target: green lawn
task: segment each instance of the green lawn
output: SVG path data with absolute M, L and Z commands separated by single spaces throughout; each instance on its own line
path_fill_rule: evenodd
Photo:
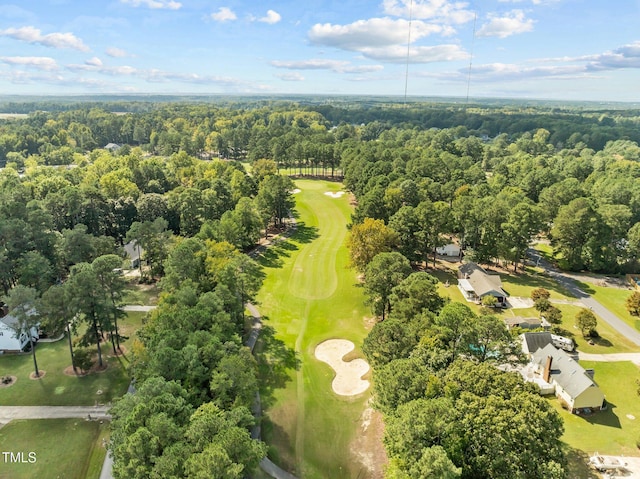
M 158 303 L 159 289 L 156 284 L 149 285 L 137 283 L 137 278 L 135 280 L 128 282 L 125 290 L 124 303 L 130 305 L 155 305 Z
M 111 343 L 102 343 L 103 361 L 108 365 L 107 370 L 81 377 L 64 374 L 64 369 L 71 365 L 71 361 L 66 338 L 54 343 L 40 343 L 35 350 L 39 368 L 47 373 L 40 380 L 32 380 L 28 377 L 33 371 L 33 360 L 31 354 L 0 356 L 0 376 L 9 375 L 17 376 L 18 380 L 12 387 L 0 388 L 0 405 L 93 405 L 97 403 L 105 404 L 125 393 L 130 380 L 126 370 L 129 363 L 131 344 L 135 332 L 141 325 L 146 313 L 130 312 L 127 317 L 119 323 L 121 333 L 130 338 L 123 343 L 125 354 L 114 358 Z
M 102 444 L 102 439 L 108 431 L 108 423 L 101 424 L 97 421 L 86 421 L 82 419 L 47 419 L 45 420 L 15 420 L 0 429 L 0 450 L 10 452 L 23 452 L 26 461 L 30 452 L 35 454 L 35 463 L 10 463 L 0 458 L 0 479 L 28 479 L 36 477 L 42 479 L 98 479 L 106 451 Z
M 532 268 L 527 268 L 525 273 L 512 274 L 500 274 L 504 290 L 511 296 L 523 297 L 530 298 L 533 290 L 537 288 L 544 288 L 550 291 L 551 295 L 551 299 L 574 299 L 570 292 L 560 285 L 551 277 Z
M 632 294 L 633 290 L 612 287 L 600 286 L 589 283 L 581 282 L 577 282 L 580 288 L 586 292 L 621 319 L 637 330 L 640 330 L 640 317 L 635 317 L 630 315 L 626 308 L 626 299 Z
M 362 287 L 358 286 L 355 272 L 347 267 L 348 253 L 344 243 L 347 234 L 346 225 L 351 211 L 346 195 L 338 199 L 325 196 L 326 191 L 339 191 L 342 186 L 336 182 L 298 180 L 295 185 L 303 191 L 295 195 L 299 226 L 297 232 L 288 240 L 269 250 L 264 259 L 266 278 L 259 296 L 259 309 L 265 317 L 264 328 L 258 348 L 261 365 L 261 391 L 266 417 L 263 427 L 263 437 L 270 446 L 270 458 L 304 478 L 349 477 L 362 477 L 363 471 L 350 452 L 351 441 L 361 432 L 359 419 L 369 398 L 369 391 L 358 397 L 346 398 L 335 395 L 331 388 L 334 372 L 329 366 L 315 359 L 314 352 L 316 345 L 329 338 L 345 338 L 356 344 L 355 354 L 361 356 L 360 347 L 367 333 L 364 318 L 372 314 L 363 305 Z
M 555 304 L 553 305 L 562 311 L 562 323 L 558 325 L 561 329 L 560 334 L 567 337 L 571 337 L 576 343 L 579 350 L 586 353 L 601 354 L 634 352 L 638 352 L 638 347 L 632 342 L 620 334 L 607 323 L 598 317 L 598 323 L 597 330 L 600 335 L 600 338 L 595 339 L 592 346 L 582 336 L 580 332 L 575 326 L 575 316 L 583 307 L 570 304 Z M 534 317 L 539 317 L 539 312 L 533 308 L 526 309 L 509 309 L 505 313 L 511 316 Z
M 606 363 L 585 361 L 580 364 L 586 368 L 593 368 L 595 372 L 595 380 L 604 393 L 609 404 L 609 409 L 587 417 L 583 417 L 571 414 L 559 406 L 559 402 L 553 397 L 548 399 L 560 413 L 564 421 L 565 427 L 565 433 L 562 438 L 567 443 L 574 448 L 582 450 L 590 455 L 595 452 L 612 455 L 638 455 L 636 442 L 640 437 L 640 403 L 636 391 L 635 381 L 640 378 L 640 370 L 631 362 Z

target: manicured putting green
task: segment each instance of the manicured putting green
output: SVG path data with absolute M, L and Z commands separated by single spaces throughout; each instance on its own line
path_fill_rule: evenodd
M 331 388 L 336 373 L 329 365 L 317 359 L 314 354 L 317 345 L 328 339 L 344 339 L 354 342 L 355 350 L 347 355 L 346 362 L 363 357 L 360 348 L 367 333 L 364 320 L 368 312 L 354 271 L 348 267 L 348 253 L 345 242 L 351 211 L 348 195 L 326 195 L 341 191 L 342 184 L 327 181 L 297 180 L 296 185 L 301 191 L 295 194 L 298 229 L 290 238 L 273 249 L 278 255 L 278 259 L 265 262 L 266 278 L 258 299 L 265 326 L 273 329 L 273 339 L 264 334 L 263 357 L 271 358 L 271 363 L 261 368 L 262 380 L 263 388 L 266 418 L 263 430 L 265 439 L 270 446 L 270 457 L 302 478 L 351 477 L 369 477 L 369 473 L 359 461 L 354 439 L 361 433 L 361 417 L 370 396 L 370 389 L 355 396 L 338 396 Z M 295 355 L 299 367 L 286 368 L 280 380 L 276 382 L 277 358 L 288 355 L 284 351 Z

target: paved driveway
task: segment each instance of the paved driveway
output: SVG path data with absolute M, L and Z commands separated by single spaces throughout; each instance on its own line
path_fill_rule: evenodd
M 583 304 L 587 308 L 589 308 L 603 320 L 615 329 L 621 334 L 640 347 L 640 332 L 630 326 L 605 307 L 583 290 L 579 288 L 574 278 L 569 275 L 562 272 L 548 262 L 534 249 L 530 248 L 528 251 L 528 255 L 553 278 L 563 286 Z

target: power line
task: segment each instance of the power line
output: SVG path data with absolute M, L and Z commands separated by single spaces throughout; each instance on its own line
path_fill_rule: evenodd
M 411 0 L 410 4 L 409 13 L 409 22 L 407 47 L 405 78 L 404 102 L 406 105 L 407 99 L 408 84 L 409 66 L 410 51 L 411 37 L 412 15 L 413 0 Z
M 469 97 L 471 77 L 474 49 L 476 33 L 476 25 L 477 15 L 474 11 L 473 33 L 471 46 L 470 59 L 468 73 L 467 89 L 466 98 L 466 106 L 469 102 Z

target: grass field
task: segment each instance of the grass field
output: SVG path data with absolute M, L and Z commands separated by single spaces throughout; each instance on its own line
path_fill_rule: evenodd
M 583 417 L 571 414 L 559 406 L 559 402 L 553 397 L 548 399 L 560 413 L 565 423 L 565 433 L 561 439 L 574 448 L 583 450 L 589 455 L 596 451 L 603 454 L 618 455 L 638 455 L 636 442 L 640 437 L 640 429 L 638 425 L 640 418 L 640 404 L 636 391 L 635 381 L 640 378 L 640 370 L 631 362 L 606 363 L 581 361 L 581 365 L 586 368 L 593 368 L 595 372 L 595 380 L 604 393 L 609 404 L 608 410 L 597 413 L 587 417 Z
M 0 429 L 0 451 L 15 452 L 22 452 L 26 461 L 30 452 L 35 453 L 35 463 L 9 463 L 3 460 L 0 464 L 0 479 L 29 479 L 37 477 L 43 479 L 95 479 L 99 477 L 106 450 L 102 445 L 102 438 L 106 437 L 109 424 L 95 421 L 88 422 L 81 419 L 48 419 L 44 420 L 15 420 Z
M 363 477 L 363 468 L 353 456 L 352 441 L 359 432 L 360 419 L 370 392 L 354 398 L 339 397 L 332 392 L 331 385 L 334 373 L 329 366 L 315 359 L 314 351 L 317 344 L 329 338 L 344 338 L 356 343 L 355 355 L 361 356 L 360 347 L 367 332 L 364 319 L 369 312 L 363 305 L 362 289 L 357 285 L 355 272 L 347 267 L 348 255 L 345 245 L 346 226 L 351 210 L 346 196 L 336 199 L 323 194 L 328 191 L 338 191 L 342 185 L 335 182 L 299 180 L 295 183 L 302 191 L 295 195 L 298 225 L 297 231 L 291 238 L 268 250 L 262 262 L 265 266 L 266 278 L 258 299 L 265 326 L 258 349 L 260 353 L 262 394 L 266 417 L 262 435 L 270 446 L 270 458 L 304 478 L 349 477 Z
M 626 299 L 632 294 L 632 290 L 612 287 L 601 286 L 590 283 L 581 282 L 577 282 L 580 288 L 589 294 L 595 299 L 621 319 L 637 330 L 640 330 L 640 317 L 635 317 L 630 315 L 626 308 Z
M 46 372 L 45 376 L 38 380 L 32 380 L 28 377 L 33 371 L 33 360 L 30 354 L 0 356 L 0 376 L 12 375 L 17 377 L 17 381 L 12 387 L 0 388 L 0 405 L 93 405 L 97 403 L 105 404 L 120 396 L 126 392 L 130 379 L 126 369 L 130 352 L 129 345 L 132 341 L 134 333 L 140 326 L 146 313 L 130 312 L 125 320 L 120 322 L 120 333 L 130 338 L 124 342 L 125 356 L 113 357 L 111 343 L 102 343 L 103 360 L 108 366 L 105 371 L 81 377 L 64 374 L 64 369 L 71 365 L 71 361 L 66 338 L 53 343 L 41 343 L 37 346 L 36 353 L 39 369 Z

